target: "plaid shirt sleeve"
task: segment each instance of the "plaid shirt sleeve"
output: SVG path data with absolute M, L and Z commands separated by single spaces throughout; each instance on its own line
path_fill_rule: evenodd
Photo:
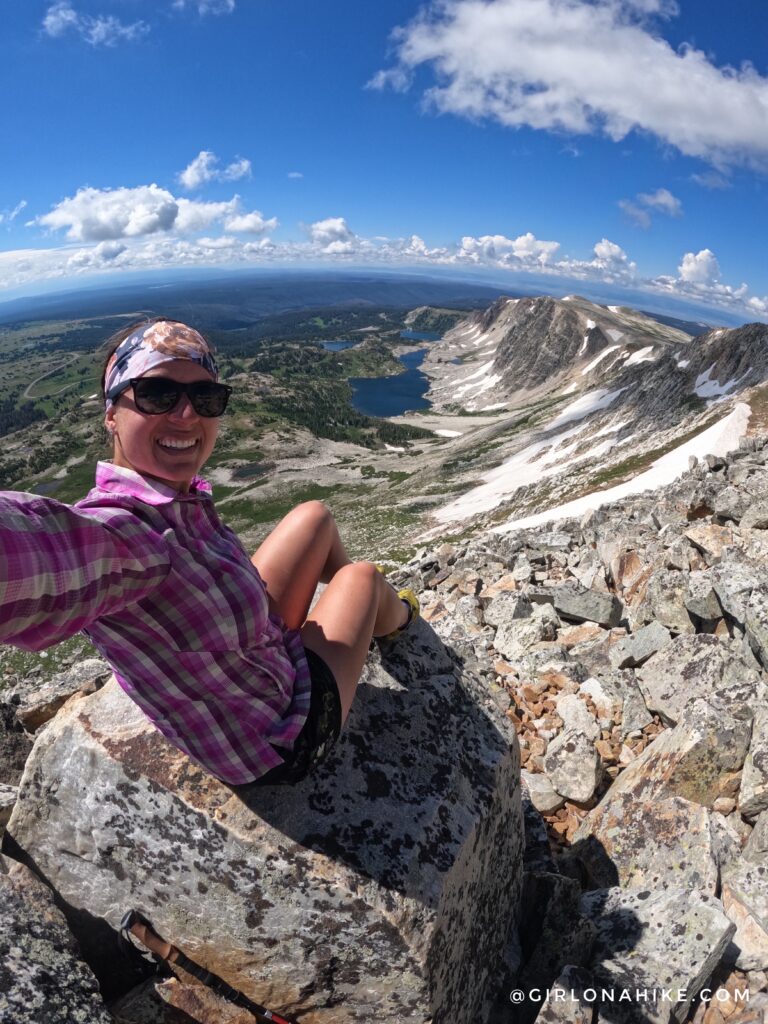
M 163 581 L 171 568 L 165 538 L 132 513 L 120 508 L 100 509 L 98 515 L 88 514 L 54 500 L 20 492 L 0 492 L 0 640 L 28 650 L 39 650 L 66 639 L 100 618 L 144 597 Z

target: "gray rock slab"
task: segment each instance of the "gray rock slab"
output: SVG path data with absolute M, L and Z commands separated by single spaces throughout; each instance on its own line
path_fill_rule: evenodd
M 606 628 L 612 628 L 618 625 L 623 615 L 623 604 L 616 596 L 596 590 L 564 585 L 553 589 L 553 600 L 554 608 L 562 618 L 575 622 L 594 622 Z
M 658 1000 L 630 1004 L 627 1017 L 617 1018 L 635 1022 L 685 1020 L 693 998 L 709 980 L 735 930 L 717 899 L 707 893 L 685 890 L 627 892 L 615 887 L 586 893 L 581 900 L 581 910 L 595 925 L 597 933 L 588 969 L 598 983 L 608 988 L 656 991 Z M 616 1019 L 610 1012 L 621 1007 L 608 1004 L 604 1009 L 606 1020 Z M 673 993 L 672 998 L 664 999 L 665 990 Z M 677 1000 L 678 991 L 684 992 L 686 997 Z
M 0 838 L 5 829 L 16 801 L 18 791 L 17 787 L 0 784 Z
M 759 862 L 743 857 L 729 865 L 723 873 L 722 884 L 722 899 L 727 916 L 738 926 L 732 941 L 739 951 L 736 967 L 744 971 L 768 969 L 768 861 Z
M 637 631 L 642 626 L 657 620 L 673 634 L 694 634 L 694 626 L 685 605 L 687 594 L 687 572 L 659 568 L 651 575 L 642 600 L 632 611 L 631 620 L 633 631 Z
M 556 635 L 556 629 L 542 617 L 533 615 L 529 618 L 507 622 L 498 629 L 493 642 L 494 647 L 503 657 L 512 661 L 518 660 L 539 643 L 547 641 L 553 641 Z
M 536 1017 L 536 1024 L 592 1024 L 594 1013 L 594 1001 L 585 997 L 585 991 L 589 995 L 595 981 L 588 972 L 575 965 L 566 965 L 549 989 L 548 995 Z
M 484 620 L 486 624 L 497 627 L 507 626 L 512 622 L 530 617 L 533 610 L 531 603 L 526 595 L 515 592 L 503 593 L 491 599 L 484 609 Z
M 741 519 L 740 524 L 743 528 L 759 529 L 763 530 L 768 529 L 768 500 L 761 500 L 749 504 Z
M 647 801 L 677 795 L 711 809 L 718 799 L 724 797 L 734 798 L 738 792 L 742 770 L 752 736 L 752 715 L 747 707 L 736 705 L 729 711 L 699 699 L 685 709 L 677 726 L 661 733 L 625 770 L 612 788 L 614 794 L 631 791 L 636 798 Z
M 729 619 L 743 627 L 746 617 L 747 604 L 750 595 L 761 579 L 759 568 L 746 559 L 739 559 L 734 555 L 729 558 L 727 565 L 715 567 L 712 571 L 713 586 L 723 611 Z
M 689 888 L 715 895 L 718 882 L 718 869 L 715 843 L 712 836 L 708 809 L 676 796 L 663 799 L 641 800 L 631 790 L 617 791 L 615 782 L 598 805 L 587 814 L 573 838 L 572 850 L 584 867 L 593 886 L 603 888 L 619 885 L 623 888 L 657 890 L 677 890 Z
M 593 795 L 599 781 L 601 772 L 600 759 L 595 749 L 593 741 L 583 734 L 575 731 L 564 730 L 549 743 L 544 759 L 544 770 L 556 792 L 565 798 L 580 803 L 588 801 Z
M 667 724 L 675 724 L 687 704 L 700 697 L 710 697 L 717 692 L 723 702 L 750 703 L 763 700 L 765 686 L 747 660 L 737 641 L 704 634 L 691 636 L 678 636 L 636 671 L 636 677 L 648 709 L 659 714 Z
M 535 874 L 526 873 L 523 886 L 521 944 L 524 960 L 518 979 L 519 987 L 530 990 L 535 987 L 546 989 L 565 964 L 571 963 L 583 967 L 589 960 L 595 933 L 594 925 L 580 910 L 581 887 L 576 880 L 557 874 Z
M 744 625 L 746 637 L 753 652 L 763 668 L 768 672 L 768 584 L 763 582 L 752 591 L 747 602 Z
M 111 671 L 106 662 L 98 658 L 89 658 L 54 676 L 37 689 L 25 688 L 18 693 L 18 702 L 15 706 L 18 719 L 29 732 L 33 732 L 43 724 L 51 719 L 65 702 L 77 693 L 85 695 L 94 692 L 110 678 Z
M 253 999 L 319 1023 L 337 1021 L 340 1003 L 347 1022 L 398 1021 L 422 1014 L 442 1023 L 460 1017 L 466 1005 L 480 1004 L 494 977 L 518 908 L 523 858 L 518 748 L 512 728 L 476 676 L 458 666 L 424 623 L 366 667 L 348 723 L 328 759 L 301 785 L 236 792 L 211 777 L 166 741 L 114 683 L 60 712 L 39 735 L 7 830 L 72 908 L 115 928 L 127 907 L 150 907 L 158 932 Z M 100 945 L 85 946 L 92 929 L 77 934 L 95 970 L 99 970 Z
M 558 697 L 555 704 L 558 715 L 562 718 L 564 731 L 576 732 L 581 734 L 590 740 L 595 741 L 600 737 L 600 728 L 594 716 L 587 706 L 584 700 L 575 694 L 566 694 Z
M 688 581 L 688 593 L 684 600 L 685 606 L 690 615 L 703 622 L 708 623 L 714 622 L 722 617 L 723 611 L 713 586 L 711 570 L 691 572 Z
M 32 747 L 32 741 L 17 718 L 14 705 L 0 700 L 0 783 L 12 786 L 17 785 Z
M 609 659 L 614 668 L 620 669 L 640 666 L 665 646 L 671 640 L 671 635 L 668 629 L 659 622 L 653 622 L 629 635 L 612 646 L 609 652 Z
M 745 761 L 738 801 L 740 813 L 752 820 L 768 808 L 768 709 L 761 707 L 755 717 L 751 744 Z
M 746 843 L 743 850 L 744 857 L 757 863 L 768 863 L 768 810 L 764 810 L 758 817 Z
M 101 998 L 96 978 L 79 956 L 77 945 L 61 912 L 55 908 L 52 892 L 26 867 L 0 855 L 0 980 L 0 1020 L 9 1024 L 110 1024 L 112 1019 Z

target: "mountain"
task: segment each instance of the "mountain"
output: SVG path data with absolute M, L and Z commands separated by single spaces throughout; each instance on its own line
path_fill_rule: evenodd
M 441 466 L 426 467 L 420 480 L 442 478 L 442 491 L 429 513 L 432 527 L 425 538 L 487 526 L 503 526 L 532 515 L 547 515 L 565 499 L 588 498 L 612 484 L 626 486 L 637 477 L 641 488 L 654 482 L 641 476 L 666 455 L 657 483 L 668 482 L 686 467 L 689 454 L 705 455 L 710 444 L 720 452 L 736 445 L 740 435 L 760 432 L 768 402 L 768 325 L 758 324 L 713 329 L 694 337 L 678 327 L 624 307 L 603 307 L 574 295 L 562 301 L 548 297 L 518 299 L 500 298 L 486 310 L 466 317 L 431 348 L 422 368 L 430 377 L 431 414 L 408 421 L 435 424 L 437 412 L 451 425 Z

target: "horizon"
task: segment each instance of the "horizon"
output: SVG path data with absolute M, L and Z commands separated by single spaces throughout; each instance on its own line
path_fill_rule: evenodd
M 6 116 L 6 143 L 13 154 L 0 203 L 0 303 L 62 290 L 90 290 L 101 275 L 116 286 L 144 273 L 305 272 L 374 272 L 491 281 L 503 291 L 638 295 L 632 306 L 741 320 L 768 320 L 768 274 L 755 225 L 765 221 L 768 161 L 768 67 L 762 43 L 768 33 L 768 8 L 756 4 L 725 20 L 713 0 L 450 0 L 401 0 L 361 9 L 357 0 L 336 0 L 330 10 L 296 0 L 249 5 L 237 0 L 49 0 L 7 12 L 8 57 L 1 72 L 14 107 Z

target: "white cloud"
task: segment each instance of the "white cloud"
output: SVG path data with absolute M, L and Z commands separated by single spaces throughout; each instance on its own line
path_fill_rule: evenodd
M 660 212 L 673 217 L 678 217 L 682 215 L 682 203 L 667 188 L 660 188 L 652 193 L 640 193 L 636 196 L 635 201 L 625 200 L 620 200 L 618 205 L 632 220 L 640 226 L 646 228 L 650 227 L 651 221 L 650 211 Z
M 411 23 L 395 32 L 396 66 L 373 77 L 370 86 L 408 89 L 417 67 L 432 67 L 436 81 L 425 97 L 437 110 L 473 119 L 486 117 L 507 126 L 586 134 L 603 133 L 616 142 L 633 130 L 646 131 L 685 154 L 721 163 L 768 164 L 768 80 L 747 63 L 739 69 L 715 66 L 705 54 L 688 45 L 676 50 L 661 37 L 650 18 L 675 14 L 676 6 L 657 0 L 431 0 Z
M 257 234 L 274 230 L 278 224 L 276 217 L 266 221 L 260 211 L 253 211 L 249 213 L 236 214 L 228 218 L 224 224 L 226 230 L 235 232 L 252 233 Z
M 22 199 L 13 209 L 5 209 L 0 211 L 0 224 L 7 223 L 9 224 L 13 222 L 22 210 L 28 205 L 26 200 Z
M 173 232 L 186 234 L 205 229 L 218 222 L 224 222 L 227 230 L 261 234 L 278 226 L 275 218 L 266 220 L 260 211 L 242 211 L 240 196 L 224 202 L 200 202 L 175 197 L 168 191 L 153 184 L 148 186 L 99 190 L 92 188 L 81 188 L 74 197 L 64 199 L 50 212 L 37 218 L 33 223 L 55 230 L 67 229 L 67 238 L 76 241 L 122 240 L 155 234 Z
M 560 247 L 559 242 L 538 240 L 529 232 L 514 239 L 510 239 L 503 235 L 487 235 L 476 238 L 467 235 L 462 239 L 458 257 L 468 259 L 474 262 L 494 262 L 500 265 L 519 265 L 545 266 Z
M 712 190 L 723 190 L 731 188 L 731 184 L 727 177 L 715 171 L 709 171 L 704 173 L 691 175 L 691 180 L 702 187 Z
M 313 223 L 309 227 L 309 233 L 311 240 L 325 252 L 331 254 L 344 254 L 352 252 L 355 246 L 356 236 L 349 228 L 344 217 L 331 217 Z
M 304 176 L 302 172 L 294 171 L 290 171 L 292 172 L 288 172 L 287 178 L 296 180 L 303 179 Z
M 57 38 L 72 30 L 76 32 L 91 45 L 112 47 L 122 42 L 130 42 L 146 34 L 150 28 L 143 20 L 127 24 L 111 15 L 102 15 L 94 16 L 78 13 L 68 0 L 60 0 L 48 8 L 43 21 L 43 29 L 50 37 Z
M 690 252 L 685 254 L 678 269 L 681 280 L 685 282 L 695 284 L 712 285 L 719 281 L 721 274 L 718 262 L 713 252 L 707 248 L 696 254 Z
M 235 0 L 174 0 L 173 7 L 179 10 L 183 10 L 188 7 L 195 8 L 201 16 L 208 14 L 220 15 L 232 13 L 235 9 Z
M 223 170 L 218 169 L 219 159 L 213 152 L 202 150 L 177 177 L 179 181 L 186 190 L 191 191 L 211 181 L 234 181 L 251 175 L 251 163 L 248 159 L 239 158 L 231 163 Z

